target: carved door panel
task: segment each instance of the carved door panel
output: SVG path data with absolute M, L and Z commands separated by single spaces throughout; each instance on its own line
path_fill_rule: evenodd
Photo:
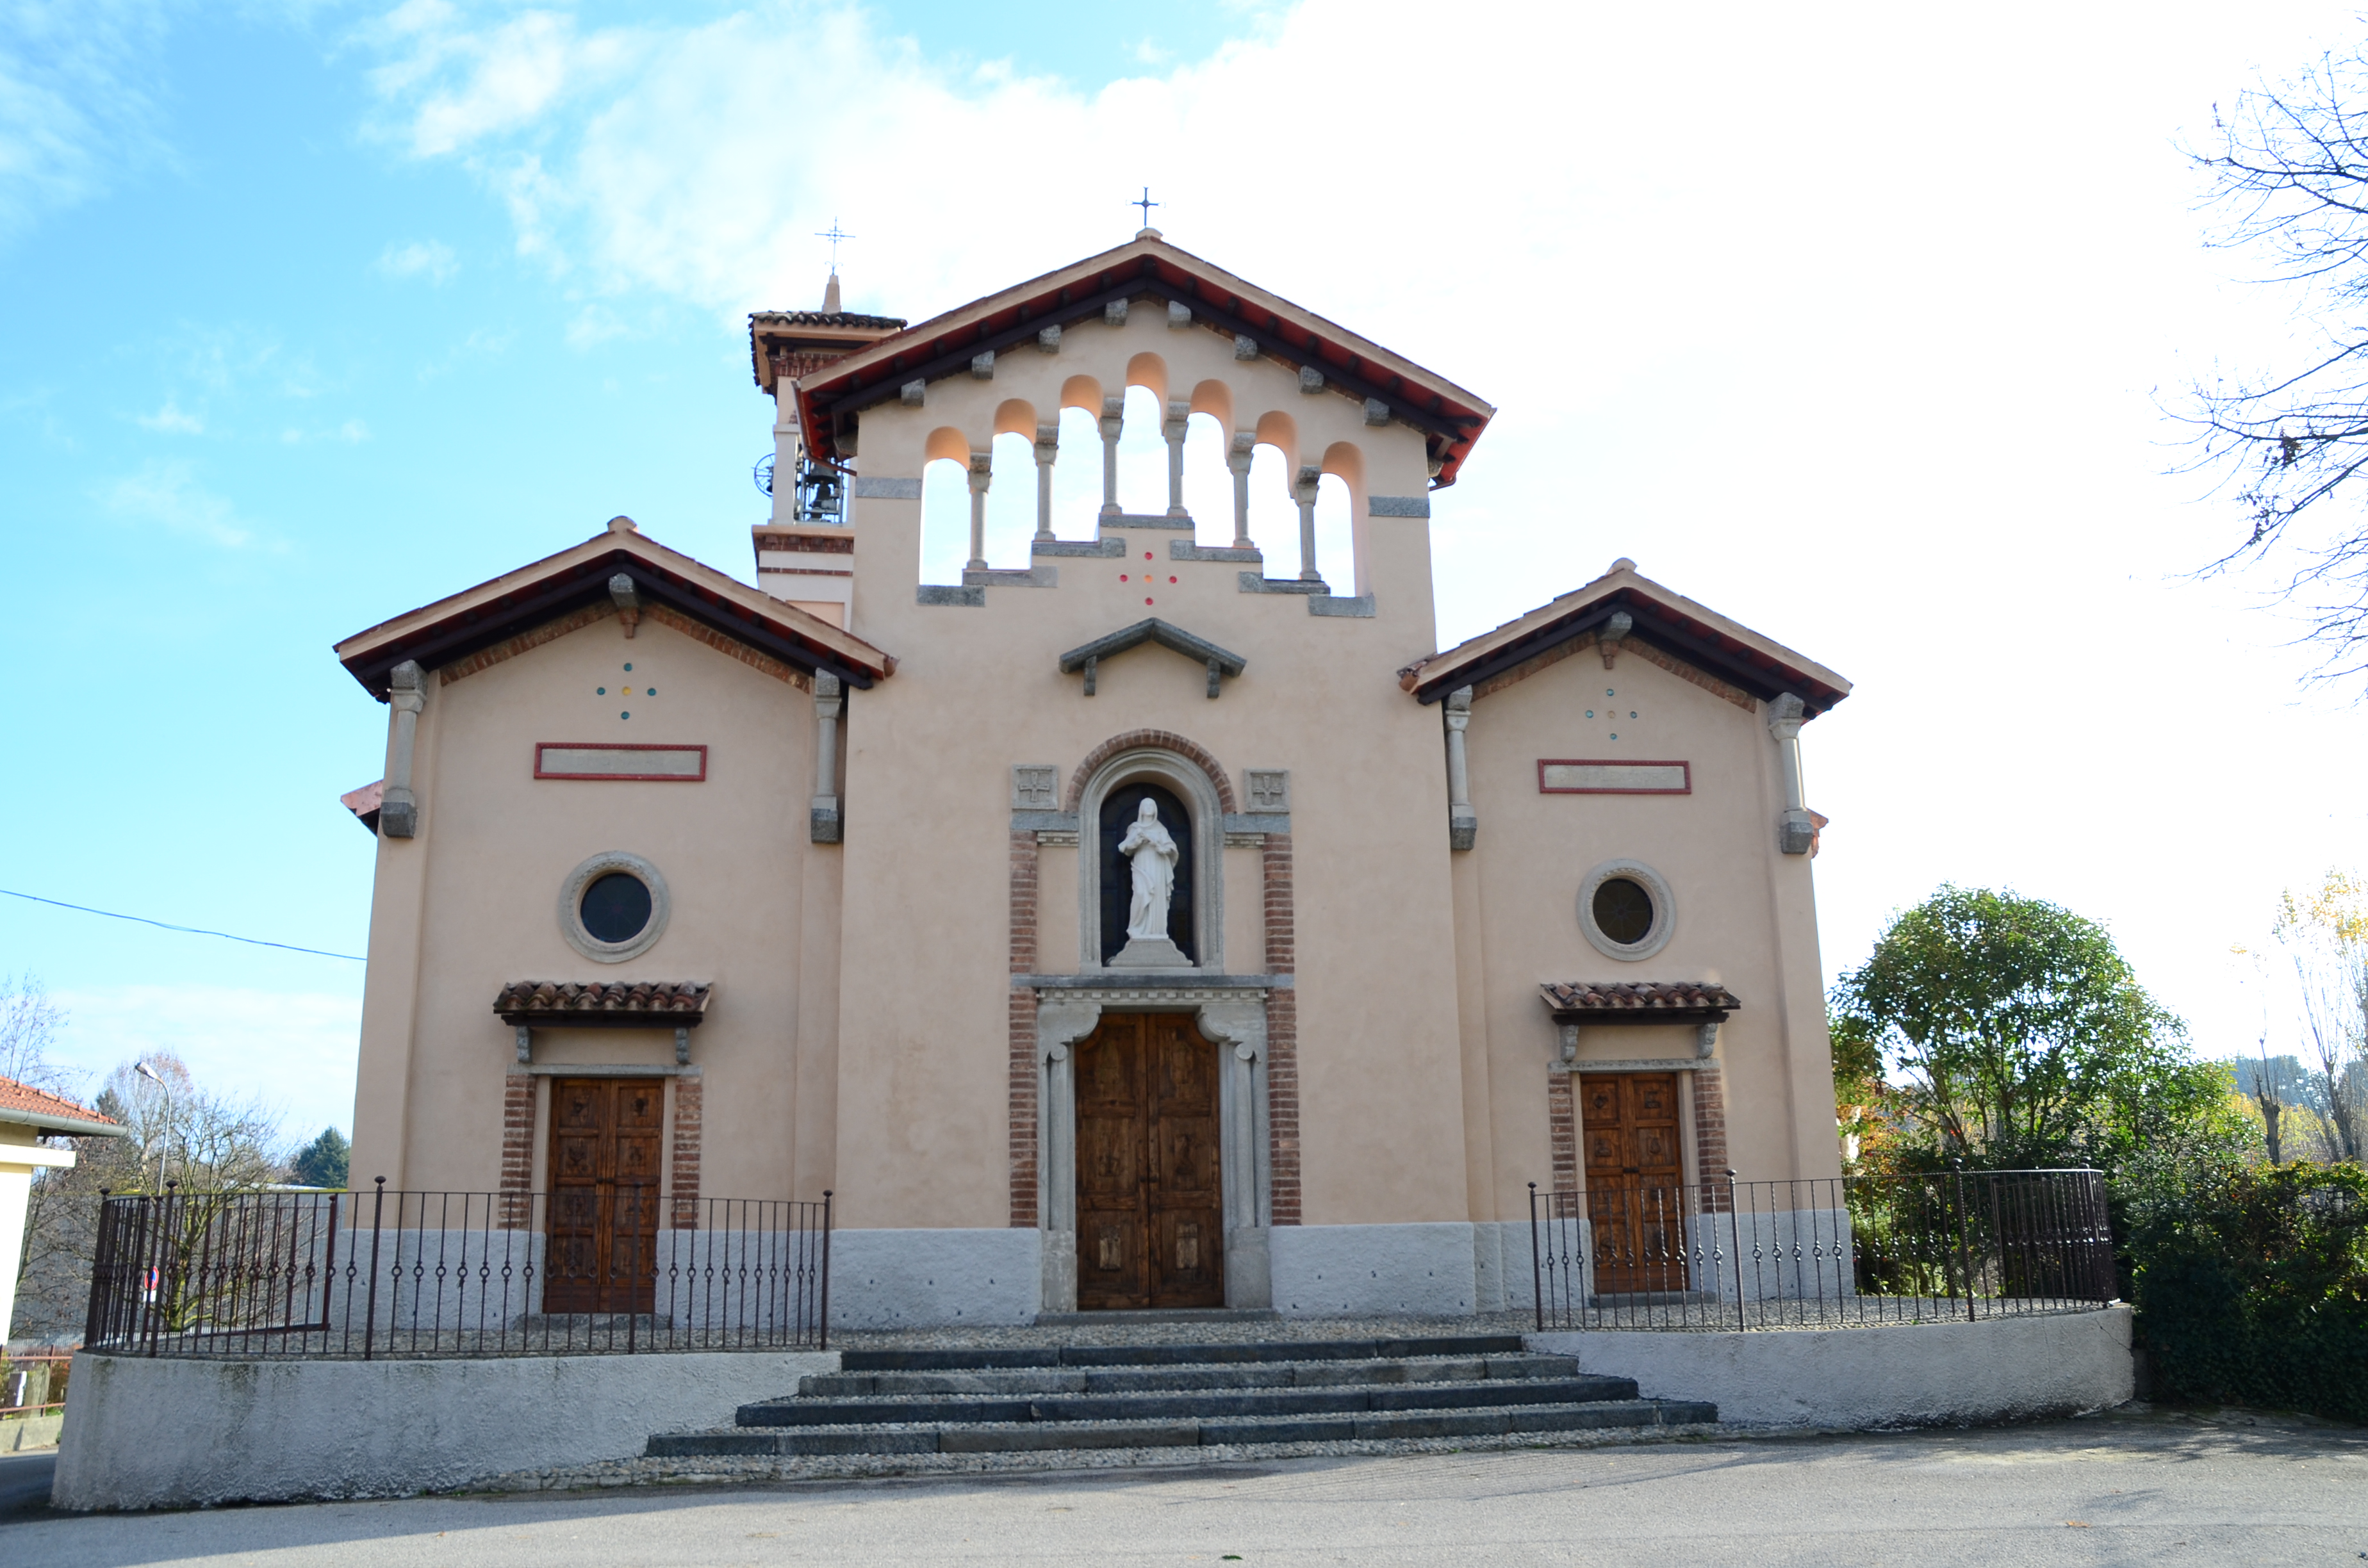
M 1077 1118 L 1076 1181 L 1078 1305 L 1081 1310 L 1110 1310 L 1149 1305 L 1147 1261 L 1147 1106 L 1144 1082 L 1143 1015 L 1104 1015 L 1095 1031 L 1072 1050 Z
M 663 1080 L 558 1079 L 552 1085 L 549 1226 L 544 1307 L 547 1312 L 648 1312 L 654 1305 L 658 1197 L 658 1176 L 664 1099 Z
M 1220 1189 L 1221 1151 L 1216 1047 L 1201 1037 L 1190 1017 L 1181 1015 L 1155 1015 L 1150 1018 L 1151 1072 L 1151 1305 L 1161 1307 L 1222 1307 L 1224 1236 Z
M 1689 1285 L 1687 1217 L 1682 1175 L 1676 1075 L 1672 1074 L 1582 1074 L 1579 1094 L 1595 1290 L 1600 1294 L 1685 1290 Z
M 1072 1051 L 1077 1110 L 1076 1176 L 1078 1304 L 1081 1310 L 1222 1305 L 1224 1253 L 1216 1051 L 1182 1015 L 1104 1015 L 1097 1029 Z

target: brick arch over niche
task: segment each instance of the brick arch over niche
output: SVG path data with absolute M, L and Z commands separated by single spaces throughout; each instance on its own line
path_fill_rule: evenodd
M 1212 755 L 1198 744 L 1169 732 L 1145 729 L 1124 733 L 1106 740 L 1087 754 L 1072 775 L 1065 795 L 1064 810 L 1073 814 L 1079 810 L 1086 783 L 1111 758 L 1128 750 L 1144 747 L 1165 749 L 1187 758 L 1209 776 L 1224 812 L 1235 812 L 1238 810 L 1228 772 Z

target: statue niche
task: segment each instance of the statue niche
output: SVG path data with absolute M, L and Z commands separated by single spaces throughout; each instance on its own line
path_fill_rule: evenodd
M 1195 881 L 1190 819 L 1176 795 L 1156 784 L 1136 783 L 1116 788 L 1102 801 L 1098 827 L 1100 897 L 1100 953 L 1104 966 L 1120 969 L 1191 967 L 1197 962 L 1193 898 Z

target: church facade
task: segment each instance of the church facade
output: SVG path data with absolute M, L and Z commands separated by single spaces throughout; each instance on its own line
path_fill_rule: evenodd
M 1841 676 L 1644 576 L 1631 562 L 1461 647 L 1436 648 L 1429 515 L 1494 414 L 1471 392 L 1144 231 L 1133 243 L 910 326 L 828 308 L 751 318 L 757 381 L 776 401 L 773 517 L 754 528 L 755 588 L 614 521 L 587 540 L 347 639 L 336 656 L 391 714 L 384 778 L 347 801 L 379 835 L 354 1139 L 356 1177 L 411 1189 L 543 1192 L 594 1179 L 668 1198 L 835 1199 L 832 1313 L 839 1323 L 1015 1322 L 1049 1311 L 1209 1306 L 1460 1313 L 1529 1300 L 1528 1194 L 1838 1174 L 1810 864 L 1821 824 L 1800 797 L 1800 730 L 1849 693 Z M 968 476 L 972 550 L 958 584 L 920 580 L 923 471 L 949 458 Z M 1170 460 L 1167 507 L 1122 511 L 1116 480 L 1126 392 L 1156 395 Z M 1300 519 L 1301 574 L 1273 577 L 1248 520 L 1254 453 L 1279 451 Z M 1203 414 L 1229 433 L 1233 526 L 1186 513 L 1185 426 Z M 1033 486 L 1039 518 L 1026 565 L 986 563 L 983 504 L 989 486 Z M 1315 498 L 1328 477 L 1349 494 L 1349 558 L 1315 560 Z M 1053 517 L 1054 464 L 1101 470 L 1098 515 Z M 1102 439 L 1062 444 L 1064 409 L 1087 410 Z M 996 437 L 1032 444 L 1021 472 L 995 472 Z

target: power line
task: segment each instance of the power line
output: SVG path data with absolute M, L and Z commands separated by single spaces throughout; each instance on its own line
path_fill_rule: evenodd
M 367 961 L 363 956 L 344 954 L 239 936 L 228 933 L 166 923 L 140 916 L 98 909 L 0 888 L 0 894 L 79 912 L 142 924 L 174 932 L 208 936 L 246 944 L 353 961 Z

